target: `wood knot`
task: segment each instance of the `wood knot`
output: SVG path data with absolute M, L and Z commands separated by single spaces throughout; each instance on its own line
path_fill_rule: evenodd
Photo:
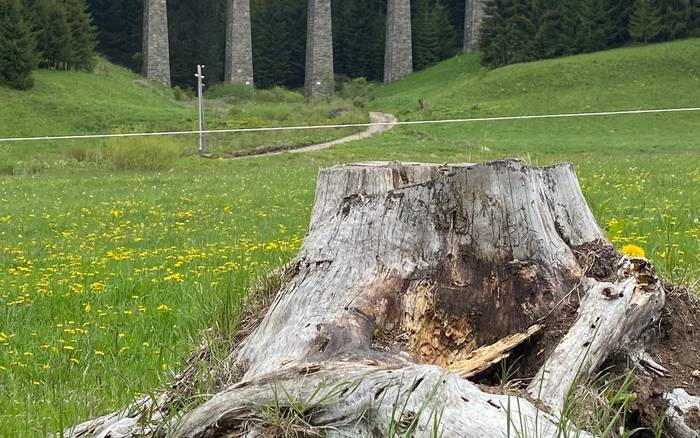
M 624 292 L 620 291 L 621 292 L 617 292 L 614 288 L 610 287 L 605 287 L 602 291 L 602 293 L 607 299 L 612 300 L 624 297 Z

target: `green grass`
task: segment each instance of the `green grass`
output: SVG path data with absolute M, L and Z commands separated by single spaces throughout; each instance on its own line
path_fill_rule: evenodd
M 402 127 L 382 136 L 317 153 L 231 161 L 198 159 L 188 155 L 159 171 L 115 171 L 104 163 L 69 159 L 72 143 L 0 145 L 0 161 L 38 168 L 23 175 L 0 177 L 0 436 L 38 436 L 114 408 L 168 380 L 200 339 L 200 331 L 214 325 L 211 318 L 236 318 L 220 307 L 242 293 L 251 280 L 293 257 L 306 231 L 318 169 L 336 163 L 375 159 L 449 162 L 518 157 L 537 165 L 567 160 L 576 164 L 584 192 L 596 216 L 617 245 L 640 244 L 667 277 L 693 284 L 700 274 L 700 113 Z M 394 112 L 406 119 L 587 111 L 700 105 L 700 39 L 647 47 L 626 49 L 484 71 L 474 55 L 460 56 L 378 91 L 371 108 Z M 170 91 L 139 85 L 135 76 L 104 63 L 96 74 L 36 72 L 37 89 L 26 94 L 0 88 L 0 136 L 168 128 L 194 122 L 192 102 L 176 102 Z M 254 99 L 232 103 L 222 94 L 210 106 L 212 123 L 224 125 L 251 115 L 276 124 L 289 108 Z M 264 141 L 294 142 L 288 133 Z M 288 117 L 305 108 L 292 100 L 283 105 L 300 105 Z M 431 109 L 416 109 L 421 98 Z M 320 105 L 326 114 L 334 103 Z M 87 147 L 104 147 L 88 141 Z
M 38 70 L 34 73 L 35 87 L 30 91 L 20 91 L 0 86 L 0 137 L 51 136 L 82 134 L 100 134 L 117 132 L 188 131 L 197 130 L 197 113 L 195 100 L 189 95 L 146 82 L 143 78 L 100 59 L 94 73 Z M 276 89 L 259 91 L 248 99 L 232 99 L 240 90 L 219 86 L 213 88 L 206 102 L 207 129 L 243 128 L 258 126 L 280 126 L 300 124 L 329 124 L 362 123 L 368 120 L 367 112 L 357 108 L 348 100 L 341 99 L 309 105 L 303 104 L 303 96 L 298 92 Z M 32 162 L 41 162 L 44 167 L 64 167 L 67 151 L 72 147 L 102 148 L 108 141 L 91 139 L 34 143 L 0 143 L 0 174 L 23 173 Z M 261 133 L 247 134 L 219 134 L 208 136 L 212 152 L 222 154 L 246 150 L 286 148 L 292 146 L 313 144 L 333 140 L 359 131 L 351 128 L 343 130 L 330 130 L 287 132 L 284 136 Z M 176 137 L 182 147 L 191 154 L 196 153 L 197 135 Z

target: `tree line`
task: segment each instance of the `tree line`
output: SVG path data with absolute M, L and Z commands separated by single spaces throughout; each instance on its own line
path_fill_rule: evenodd
M 97 37 L 97 33 L 84 0 L 0 0 L 0 81 L 16 88 L 24 89 L 32 87 L 31 71 L 36 68 L 89 70 L 93 68 Z
M 295 88 L 303 86 L 304 80 L 307 13 L 307 2 L 303 0 L 251 0 L 252 35 L 256 85 L 264 88 L 279 85 Z M 168 0 L 172 83 L 186 88 L 193 86 L 192 74 L 195 64 L 205 64 L 210 82 L 223 81 L 224 69 L 226 0 Z M 364 77 L 371 80 L 382 80 L 383 74 L 385 20 L 387 0 L 332 0 L 335 72 L 342 77 Z M 464 0 L 414 0 L 412 6 L 414 18 L 414 48 L 415 68 L 422 69 L 457 53 L 461 47 L 461 36 L 464 17 Z M 113 61 L 139 72 L 142 62 L 141 51 L 143 0 L 88 0 L 99 34 L 98 51 Z
M 489 0 L 486 5 L 486 15 L 480 37 L 483 65 L 495 67 L 516 63 L 596 51 L 624 45 L 633 42 L 658 42 L 700 35 L 700 0 Z
M 627 44 L 631 41 L 650 42 L 700 35 L 700 0 L 488 0 L 485 7 L 487 15 L 481 31 L 482 63 L 490 67 L 594 51 Z M 0 0 L 0 81 L 19 88 L 31 87 L 30 71 L 37 67 L 57 69 L 91 69 L 95 49 L 110 60 L 139 72 L 141 68 L 143 0 Z M 280 85 L 294 88 L 303 86 L 306 37 L 306 0 L 251 0 L 251 13 L 256 84 L 261 87 Z M 224 75 L 225 23 L 226 0 L 168 0 L 172 83 L 184 87 L 192 87 L 194 65 L 205 64 L 210 83 L 222 81 Z M 386 0 L 332 0 L 335 70 L 340 78 L 364 77 L 370 80 L 382 80 L 384 55 Z M 414 68 L 420 70 L 458 53 L 462 46 L 465 0 L 412 0 Z

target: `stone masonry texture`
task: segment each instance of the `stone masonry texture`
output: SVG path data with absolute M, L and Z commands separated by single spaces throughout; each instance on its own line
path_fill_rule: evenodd
M 404 77 L 413 72 L 412 41 L 411 16 L 411 5 L 410 0 L 389 0 L 387 7 L 386 32 L 385 62 L 384 71 L 384 83 L 388 84 Z
M 147 79 L 159 82 L 167 86 L 171 85 L 167 8 L 167 0 L 144 0 L 143 35 L 143 72 Z
M 485 4 L 486 0 L 466 0 L 465 9 L 464 36 L 464 43 L 463 50 L 466 52 L 473 52 L 479 48 L 479 39 L 482 23 L 485 16 Z
M 308 0 L 307 39 L 306 54 L 305 96 L 307 101 L 313 101 L 320 97 L 329 97 L 333 94 L 334 88 L 333 46 L 332 33 L 331 0 Z
M 227 7 L 226 48 L 225 75 L 225 80 L 229 82 L 236 82 L 245 84 L 250 86 L 254 86 L 254 76 L 251 31 L 250 0 L 228 0 Z

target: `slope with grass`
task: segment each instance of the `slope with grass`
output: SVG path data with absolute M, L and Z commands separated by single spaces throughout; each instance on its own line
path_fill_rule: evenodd
M 202 329 L 206 338 L 223 340 L 237 321 L 238 304 L 250 281 L 293 257 L 305 233 L 319 167 L 360 160 L 409 160 L 441 163 L 519 157 L 539 165 L 566 160 L 576 164 L 583 188 L 597 218 L 617 245 L 634 244 L 642 248 L 669 278 L 693 284 L 700 274 L 700 113 L 675 114 L 401 127 L 377 137 L 311 154 L 291 154 L 235 161 L 207 160 L 186 156 L 157 171 L 117 170 L 113 166 L 54 163 L 41 174 L 0 177 L 0 436 L 39 436 L 122 405 L 137 393 L 149 393 L 169 380 L 185 360 L 189 350 L 200 343 Z M 460 56 L 390 86 L 376 89 L 372 108 L 411 119 L 700 105 L 700 39 L 640 48 L 632 48 L 484 71 L 473 55 Z M 193 110 L 160 90 L 145 89 L 150 96 L 137 111 L 152 126 L 164 126 Z M 15 113 L 36 121 L 35 113 L 49 119 L 73 116 L 40 108 L 44 102 L 17 99 L 0 110 L 18 126 Z M 129 119 L 128 100 L 115 85 L 115 101 L 95 100 L 93 119 L 107 120 L 122 111 Z M 236 91 L 217 97 L 224 115 L 236 104 L 252 113 L 270 111 L 271 103 L 228 101 Z M 45 144 L 10 149 L 11 157 L 45 153 Z M 82 74 L 64 73 L 66 90 Z M 131 75 L 120 85 L 143 91 Z M 52 78 L 55 73 L 39 73 L 39 93 L 44 76 Z M 278 134 L 277 142 L 289 141 L 289 134 Z M 183 401 L 196 403 L 198 394 Z M 42 98 L 51 102 L 54 91 Z M 10 132 L 3 120 L 0 130 Z
M 146 81 L 138 75 L 100 59 L 94 73 L 38 70 L 34 73 L 35 87 L 29 91 L 19 91 L 0 86 L 0 138 L 161 131 L 191 131 L 197 129 L 197 113 L 192 93 L 178 89 L 172 90 Z M 362 123 L 368 120 L 367 111 L 342 98 L 305 106 L 302 93 L 280 89 L 254 91 L 234 86 L 219 85 L 206 92 L 207 127 L 211 129 L 239 128 L 304 124 L 333 124 Z M 330 141 L 359 131 L 351 128 L 343 130 L 326 130 L 289 133 L 284 137 L 262 133 L 239 135 L 218 134 L 209 137 L 211 152 L 223 154 L 244 150 L 286 148 Z M 39 171 L 57 161 L 85 153 L 72 151 L 99 148 L 110 142 L 100 139 L 31 143 L 0 143 L 0 169 L 3 162 L 35 161 Z M 186 155 L 195 152 L 196 135 L 176 137 Z M 145 142 L 157 148 L 159 139 L 149 139 Z

